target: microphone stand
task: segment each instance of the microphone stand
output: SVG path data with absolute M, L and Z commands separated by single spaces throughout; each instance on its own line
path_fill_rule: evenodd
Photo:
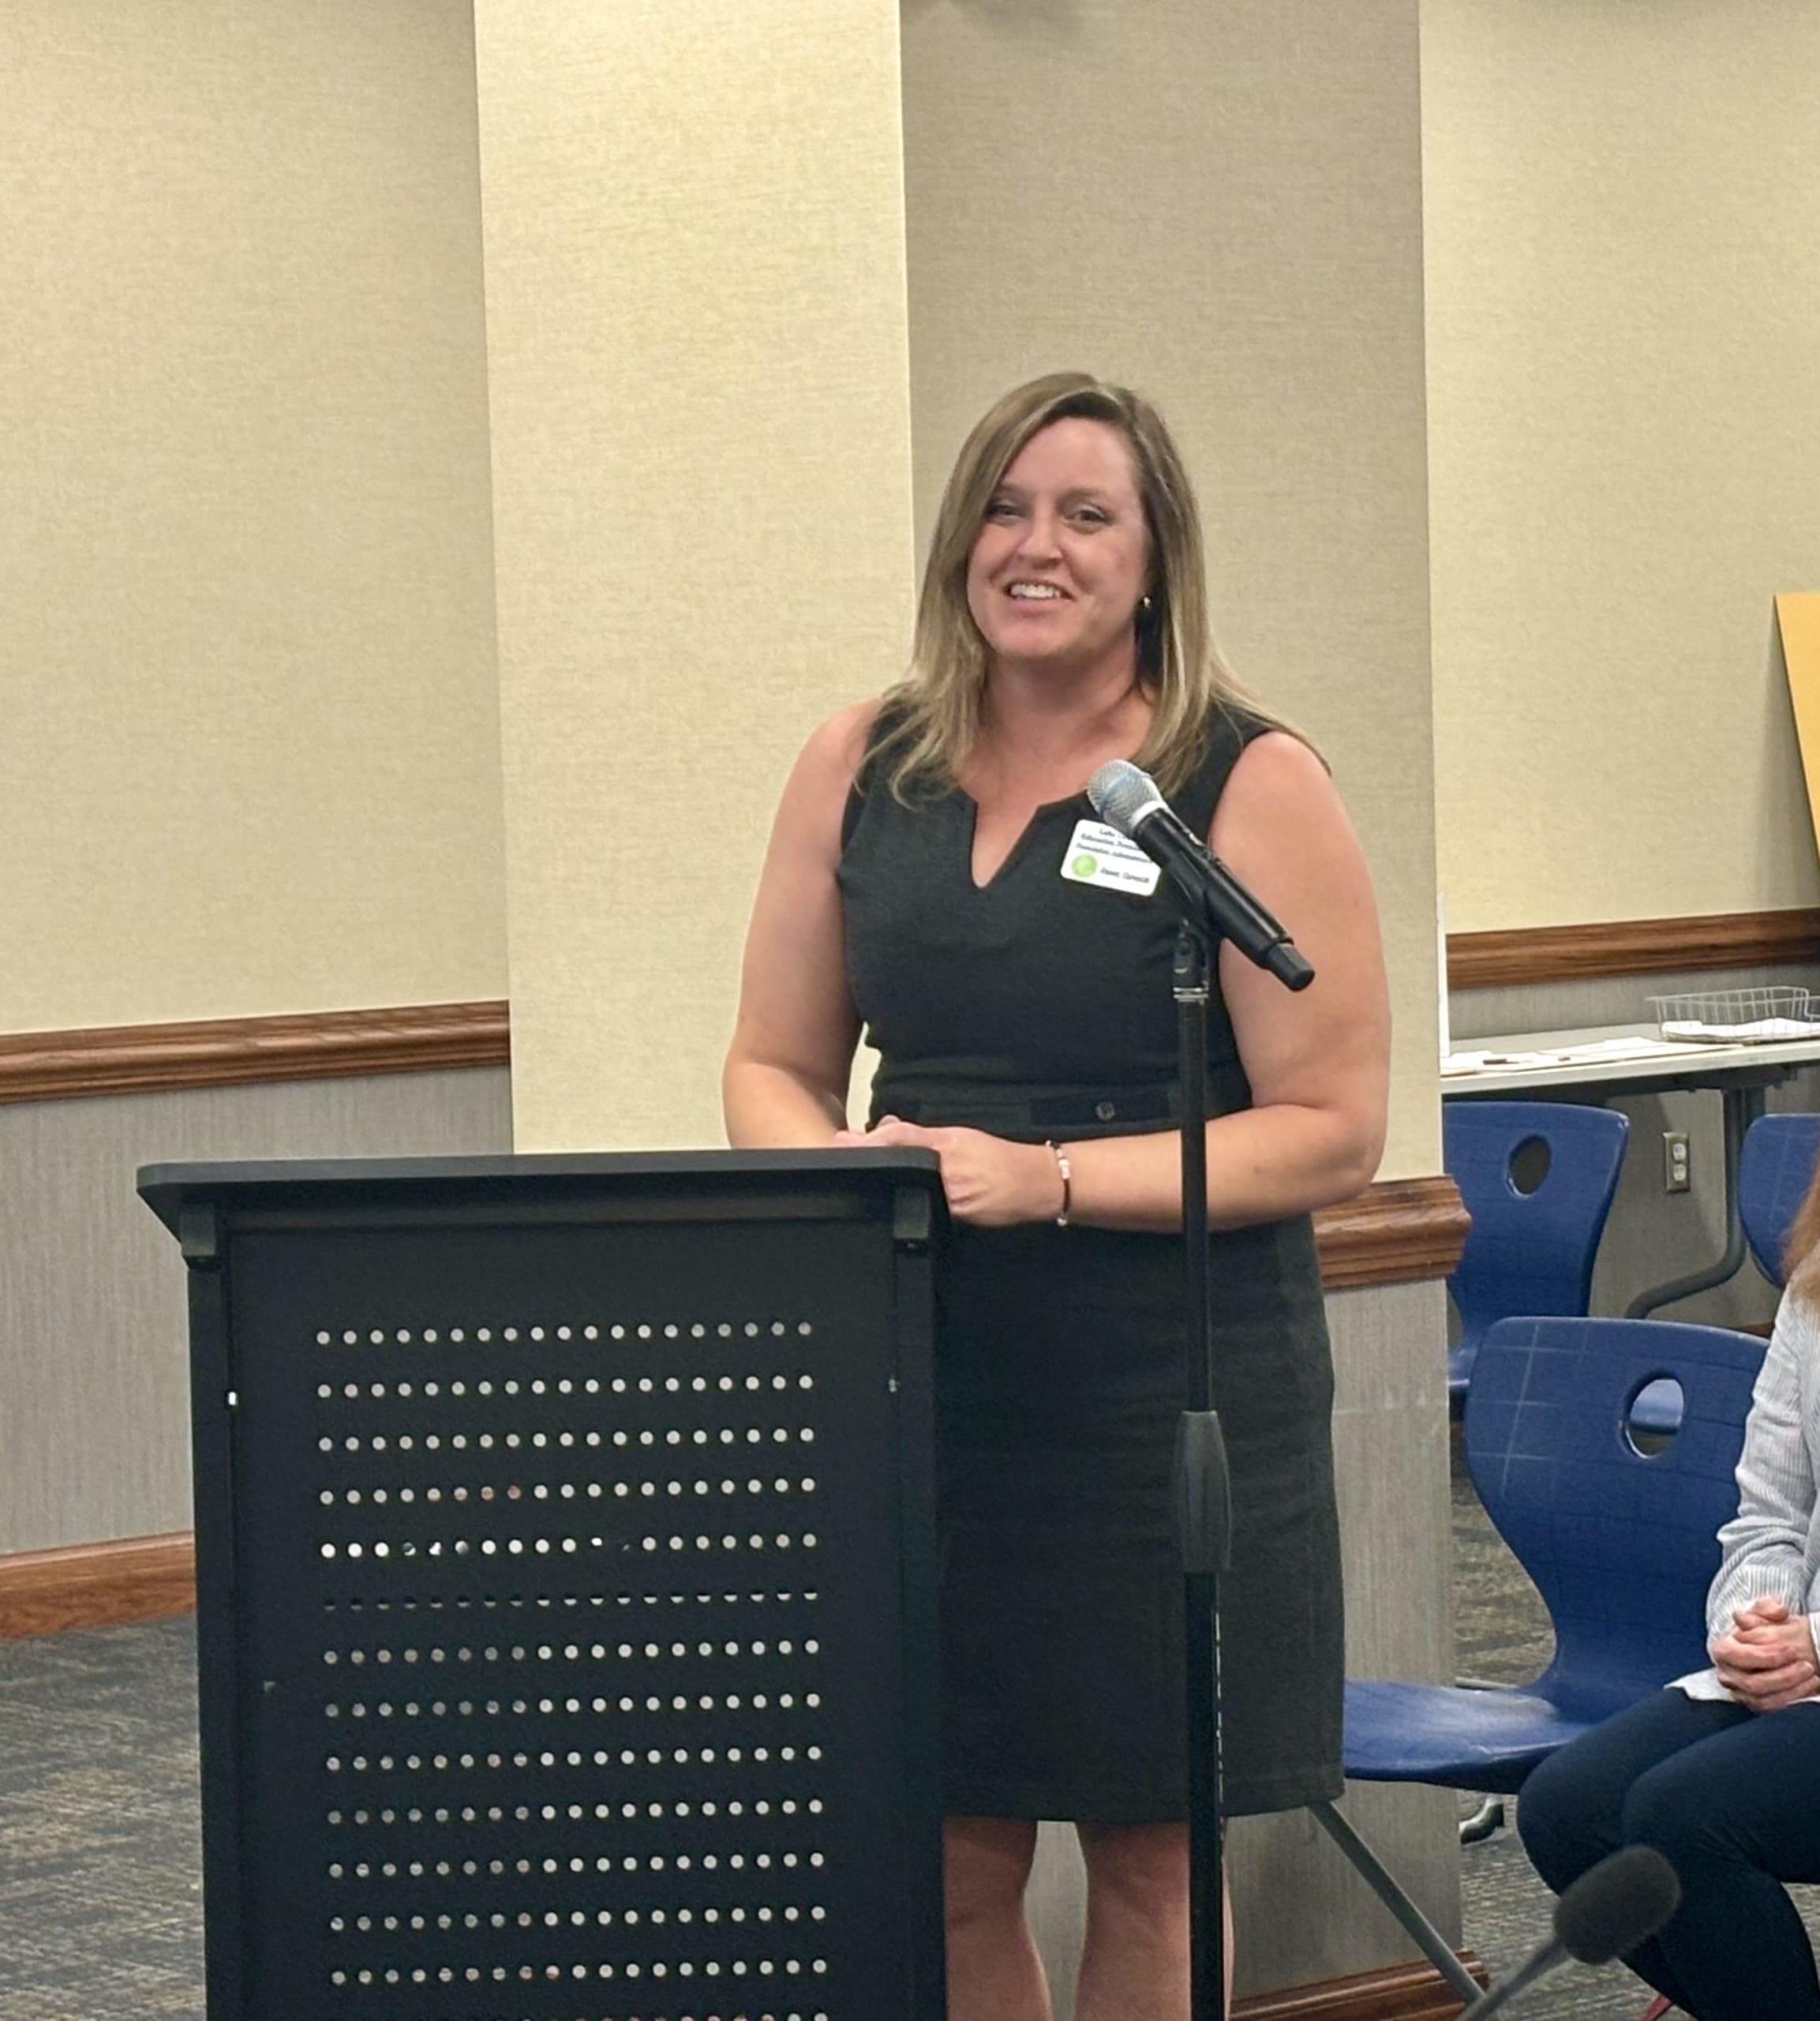
M 1230 1553 L 1230 1486 L 1223 1434 L 1212 1402 L 1213 1367 L 1206 1186 L 1206 1046 L 1212 951 L 1208 924 L 1191 902 L 1178 935 L 1171 984 L 1176 1003 L 1182 1093 L 1181 1137 L 1185 1272 L 1187 1405 L 1179 1422 L 1175 1462 L 1178 1533 L 1184 1577 L 1190 1869 L 1190 2012 L 1193 2021 L 1219 2021 L 1224 2012 L 1226 1968 L 1218 1586 Z

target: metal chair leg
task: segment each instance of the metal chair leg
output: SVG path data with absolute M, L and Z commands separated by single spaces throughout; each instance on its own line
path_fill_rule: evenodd
M 1506 1822 L 1505 1806 L 1500 1797 L 1485 1796 L 1476 1811 L 1458 1824 L 1459 1843 L 1463 1846 L 1481 1843 L 1502 1828 Z
M 1331 1802 L 1323 1801 L 1308 1808 L 1378 1897 L 1465 2004 L 1470 2004 L 1481 1997 L 1481 1989 L 1451 1947 L 1392 1877 L 1369 1845 Z

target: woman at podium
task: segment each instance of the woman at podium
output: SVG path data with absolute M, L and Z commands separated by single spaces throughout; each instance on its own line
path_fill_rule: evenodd
M 1170 1496 L 1175 1427 L 1185 1401 L 1173 898 L 1142 852 L 1098 820 L 1083 788 L 1107 760 L 1132 759 L 1293 936 L 1317 978 L 1297 995 L 1222 947 L 1209 1025 L 1207 1146 L 1217 1393 L 1233 1476 L 1234 1552 L 1221 1587 L 1226 1813 L 1292 1809 L 1339 1791 L 1343 1616 L 1331 1459 L 1331 1371 L 1309 1213 L 1369 1184 L 1382 1147 L 1389 1021 L 1374 906 L 1360 848 L 1321 760 L 1241 692 L 1211 647 L 1199 514 L 1178 452 L 1155 410 L 1125 389 L 1063 373 L 1007 393 L 972 430 L 948 482 L 923 578 L 909 677 L 885 696 L 845 708 L 811 735 L 785 788 L 755 903 L 724 1089 L 736 1146 L 922 1145 L 937 1152 L 956 1235 L 944 1263 L 936 1368 L 949 2008 L 955 2021 L 1043 2021 L 1050 2005 L 1021 1905 L 1039 1818 L 1073 1820 L 1084 1851 L 1089 1910 L 1075 2011 L 1080 2021 L 1185 2016 L 1188 1888 L 1182 1599 Z M 861 1031 L 881 1055 L 866 1130 L 848 1130 L 846 1091 Z

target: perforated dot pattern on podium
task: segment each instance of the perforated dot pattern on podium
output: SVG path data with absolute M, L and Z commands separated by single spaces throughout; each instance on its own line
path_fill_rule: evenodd
M 848 1214 L 830 1251 L 786 1201 L 780 1220 L 713 1233 L 664 1225 L 599 1231 L 572 1213 L 553 1228 L 435 1227 L 435 1213 L 391 1215 L 376 1232 L 284 1217 L 239 1241 L 217 1282 L 232 1374 L 197 1418 L 203 1466 L 231 1487 L 225 1523 L 199 1494 L 198 1557 L 211 1974 L 218 1970 L 219 1897 L 233 1895 L 235 1985 L 271 2021 L 871 2021 L 901 2012 L 907 1892 L 938 1905 L 932 1716 L 923 1708 L 926 1777 L 907 1799 L 906 1570 L 903 1329 L 890 1318 L 897 1252 Z M 916 1574 L 933 1677 L 933 1525 Z

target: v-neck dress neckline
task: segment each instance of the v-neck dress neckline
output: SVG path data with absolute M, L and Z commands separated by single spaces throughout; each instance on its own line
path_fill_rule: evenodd
M 956 787 L 953 793 L 962 816 L 965 846 L 964 861 L 967 883 L 973 894 L 983 897 L 1002 887 L 1007 876 L 1035 846 L 1034 838 L 1057 812 L 1088 806 L 1083 791 L 1064 798 L 1037 804 L 989 877 L 981 882 L 974 873 L 974 854 L 980 812 L 979 803 L 963 788 Z

